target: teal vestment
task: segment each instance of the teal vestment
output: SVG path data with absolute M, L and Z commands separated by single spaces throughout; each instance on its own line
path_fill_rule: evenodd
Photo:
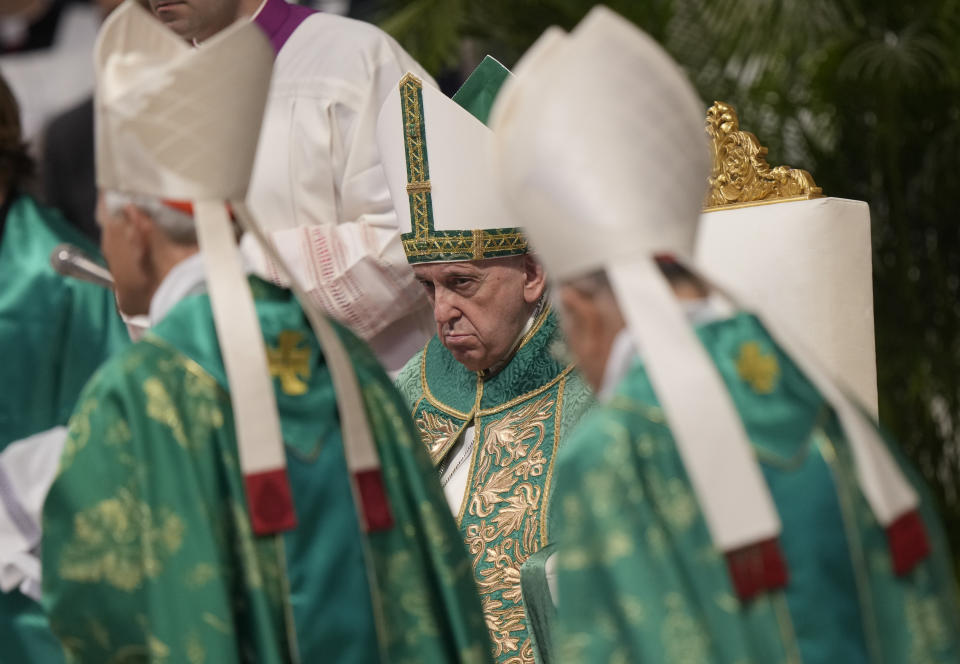
M 933 553 L 902 578 L 894 575 L 885 530 L 878 524 L 859 489 L 850 449 L 831 408 L 752 316 L 742 315 L 698 327 L 698 334 L 720 372 L 741 415 L 782 521 L 781 545 L 790 577 L 786 588 L 741 604 L 732 588 L 724 556 L 713 546 L 700 508 L 644 367 L 637 361 L 610 401 L 590 414 L 568 440 L 559 460 L 552 513 L 559 550 L 558 573 L 559 610 L 553 636 L 555 662 L 705 663 L 904 664 L 957 662 L 960 657 L 960 624 L 944 536 L 916 475 L 905 469 L 923 497 L 920 510 Z
M 112 352 L 126 345 L 129 338 L 115 305 L 112 291 L 57 274 L 51 267 L 50 254 L 59 243 L 69 242 L 96 256 L 96 248 L 54 210 L 40 206 L 30 197 L 22 194 L 10 201 L 0 237 L 0 349 L 3 353 L 0 372 L 0 450 L 15 441 L 66 423 L 82 388 L 94 371 Z M 64 660 L 39 605 L 18 591 L 0 594 L 0 664 L 55 664 Z
M 547 309 L 534 323 L 507 364 L 490 378 L 468 370 L 434 336 L 422 352 L 412 359 L 398 377 L 398 386 L 410 405 L 419 434 L 436 465 L 444 458 L 468 426 L 475 426 L 473 454 L 458 523 L 470 554 L 496 658 L 499 663 L 533 663 L 533 650 L 521 597 L 520 566 L 552 538 L 545 510 L 554 484 L 554 461 L 560 442 L 592 403 L 592 393 L 572 365 L 553 357 L 561 338 L 556 316 Z
M 50 254 L 59 243 L 69 242 L 96 256 L 96 248 L 54 210 L 40 206 L 28 196 L 21 195 L 13 201 L 6 216 L 0 246 L 0 344 L 4 357 L 0 367 L 0 384 L 4 385 L 0 408 L 0 451 L 10 443 L 55 426 L 66 424 L 80 391 L 98 366 L 115 350 L 128 342 L 129 337 L 116 309 L 113 294 L 104 288 L 59 275 L 51 267 Z
M 72 418 L 61 470 L 44 506 L 44 600 L 54 630 L 77 661 L 98 664 L 111 661 L 305 663 L 390 661 L 396 663 L 489 661 L 487 639 L 469 564 L 436 480 L 399 396 L 365 345 L 338 327 L 355 366 L 382 465 L 382 475 L 394 522 L 389 530 L 365 533 L 359 527 L 344 457 L 335 395 L 328 367 L 299 305 L 288 291 L 250 279 L 273 373 L 298 527 L 277 536 L 252 536 L 238 458 L 231 403 L 207 294 L 183 298 L 145 338 L 108 362 L 88 385 Z

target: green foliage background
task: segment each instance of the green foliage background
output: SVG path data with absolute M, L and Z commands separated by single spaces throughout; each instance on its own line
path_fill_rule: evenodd
M 827 195 L 864 200 L 870 205 L 873 228 L 875 304 L 881 421 L 893 432 L 935 491 L 956 554 L 960 548 L 960 232 L 960 0 L 793 0 L 610 0 L 607 4 L 654 36 L 685 68 L 706 103 L 720 99 L 737 107 L 742 126 L 762 138 L 771 165 L 787 164 L 808 169 Z M 550 24 L 570 30 L 595 3 L 578 0 L 386 0 L 381 23 L 434 75 L 489 52 L 509 67 Z

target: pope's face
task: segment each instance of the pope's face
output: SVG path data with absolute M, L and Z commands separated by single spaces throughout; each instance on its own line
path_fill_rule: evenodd
M 417 265 L 413 269 L 417 279 L 423 287 L 433 308 L 439 339 L 458 361 L 471 371 L 484 371 L 505 358 L 522 331 L 545 287 L 542 269 L 530 255 L 497 259 Z
M 242 5 L 250 3 L 243 0 L 149 0 L 150 9 L 164 24 L 184 39 L 202 41 L 210 37 L 228 26 L 243 15 Z

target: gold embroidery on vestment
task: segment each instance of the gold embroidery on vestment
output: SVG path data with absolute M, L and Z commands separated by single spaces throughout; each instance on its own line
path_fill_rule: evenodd
M 462 420 L 469 420 L 474 412 L 463 412 L 448 406 L 437 399 L 430 390 L 426 374 L 426 364 L 429 346 L 432 341 L 430 339 L 421 354 L 420 371 L 420 380 L 423 396 L 433 406 L 442 412 L 446 414 Z M 438 338 L 437 343 L 440 343 Z
M 145 380 L 142 387 L 144 393 L 147 398 L 147 417 L 169 428 L 176 441 L 183 447 L 187 447 L 188 443 L 183 424 L 178 411 L 174 406 L 173 401 L 161 380 L 155 376 Z
M 572 364 L 563 369 L 561 372 L 547 383 L 518 397 L 498 406 L 478 411 L 478 415 L 488 416 L 500 413 L 528 400 L 532 399 L 547 391 L 565 379 L 568 375 L 576 366 Z
M 145 502 L 137 500 L 129 489 L 121 488 L 114 497 L 101 501 L 94 506 L 75 515 L 73 525 L 73 533 L 60 558 L 58 569 L 61 578 L 80 583 L 105 583 L 121 590 L 131 591 L 140 587 L 146 579 L 156 577 L 162 572 L 166 560 L 179 551 L 182 545 L 186 528 L 182 519 L 167 508 L 154 509 Z
M 738 373 L 743 380 L 747 382 L 757 394 L 769 394 L 774 391 L 780 374 L 780 369 L 776 356 L 771 353 L 764 354 L 759 344 L 753 341 L 742 343 L 736 364 Z
M 542 448 L 546 434 L 546 422 L 555 416 L 553 396 L 547 395 L 477 429 L 479 439 L 469 477 L 465 511 L 480 519 L 479 524 L 467 525 L 465 540 L 471 556 L 488 626 L 497 656 L 517 652 L 507 661 L 532 662 L 526 655 L 528 640 L 522 643 L 514 633 L 525 629 L 525 616 L 520 593 L 520 566 L 540 548 L 541 511 L 545 502 L 543 490 L 532 479 L 543 475 L 547 468 L 547 461 Z
M 311 373 L 310 362 L 310 347 L 299 347 L 304 340 L 304 336 L 301 332 L 290 330 L 283 330 L 278 336 L 278 348 L 267 347 L 268 363 L 271 376 L 279 378 L 282 390 L 286 395 L 297 396 L 305 394 L 309 390 L 308 382 Z
M 566 380 L 575 367 L 570 363 L 544 385 L 490 408 L 480 408 L 486 388 L 499 374 L 487 377 L 477 373 L 474 400 L 469 412 L 461 412 L 439 401 L 431 391 L 427 379 L 427 361 L 429 344 L 439 342 L 433 339 L 423 350 L 420 363 L 420 383 L 422 392 L 413 411 L 419 433 L 434 462 L 442 460 L 467 427 L 474 426 L 475 441 L 457 521 L 470 555 L 473 574 L 482 598 L 486 621 L 498 661 L 516 664 L 534 664 L 531 640 L 523 633 L 527 630 L 520 586 L 520 567 L 547 539 L 545 509 L 551 484 L 551 459 L 559 444 Z M 551 310 L 546 306 L 516 345 L 514 355 L 541 332 Z M 551 421 L 554 428 L 548 437 Z
M 556 459 L 556 455 L 559 445 L 562 422 L 561 414 L 562 414 L 564 392 L 566 384 L 566 379 L 559 384 L 556 402 L 554 421 L 554 439 L 551 460 Z M 540 536 L 540 542 L 541 546 L 547 545 L 549 540 L 548 527 L 549 519 L 543 518 Z M 543 495 L 549 497 L 551 488 L 553 473 L 548 471 L 545 483 Z M 543 509 L 547 509 L 546 504 Z
M 449 446 L 457 439 L 462 428 L 457 422 L 428 411 L 424 411 L 415 420 L 416 427 L 426 445 L 432 461 L 435 465 L 441 460 Z

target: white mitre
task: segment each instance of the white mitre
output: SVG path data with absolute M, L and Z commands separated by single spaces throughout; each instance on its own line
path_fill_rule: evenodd
M 241 205 L 248 185 L 273 66 L 273 51 L 262 32 L 250 22 L 238 23 L 193 49 L 133 0 L 126 1 L 104 22 L 95 49 L 96 80 L 95 101 L 97 185 L 102 189 L 144 195 L 191 207 L 194 217 L 220 346 L 229 383 L 240 456 L 253 529 L 260 534 L 293 528 L 295 521 L 275 396 L 264 343 L 249 287 L 240 260 L 227 207 Z
M 492 132 L 478 117 L 431 85 L 408 72 L 385 99 L 378 118 L 377 140 L 401 234 L 401 240 L 408 262 L 412 264 L 466 261 L 505 257 L 527 253 L 527 243 L 522 231 L 510 224 L 510 215 L 502 200 L 495 174 L 489 163 Z M 505 77 L 508 72 L 489 57 L 478 69 L 499 69 Z M 499 84 L 488 85 L 489 96 L 497 95 Z
M 710 159 L 701 128 L 702 103 L 677 66 L 652 39 L 606 8 L 595 8 L 566 38 L 551 37 L 547 55 L 537 46 L 535 60 L 518 64 L 516 81 L 506 86 L 495 109 L 493 123 L 503 185 L 549 275 L 560 282 L 599 270 L 606 270 L 631 332 L 644 352 L 651 378 L 665 410 L 716 545 L 727 552 L 779 536 L 780 523 L 767 488 L 752 457 L 746 434 L 717 372 L 691 330 L 653 260 L 654 253 L 691 256 Z
M 240 459 L 254 532 L 262 534 L 293 528 L 296 524 L 275 397 L 264 341 L 229 217 L 230 209 L 243 229 L 252 234 L 291 285 L 320 343 L 336 392 L 347 467 L 350 471 L 358 515 L 367 530 L 389 528 L 393 523 L 380 476 L 380 463 L 357 379 L 349 354 L 328 319 L 305 297 L 302 288 L 251 215 L 244 201 L 250 178 L 274 62 L 274 52 L 258 25 L 242 20 L 194 48 L 180 39 L 133 0 L 128 0 L 104 22 L 95 51 L 97 78 L 95 105 L 97 137 L 97 181 L 100 188 L 155 196 L 175 204 L 190 203 L 194 214 L 216 328 L 230 388 Z
M 127 2 L 112 14 L 103 25 L 95 50 L 97 81 L 95 104 L 97 184 L 100 188 L 155 196 L 180 201 L 207 200 L 243 200 L 248 186 L 273 65 L 273 53 L 261 30 L 244 22 L 221 32 L 198 48 L 191 47 L 134 2 Z
M 561 282 L 602 269 L 609 278 L 629 330 L 644 354 L 645 366 L 662 405 L 715 546 L 729 555 L 733 574 L 737 550 L 776 541 L 781 524 L 734 405 L 719 374 L 691 328 L 653 259 L 656 254 L 670 254 L 700 273 L 691 263 L 710 162 L 702 121 L 704 107 L 682 71 L 653 39 L 608 9 L 598 6 L 565 38 L 550 37 L 549 58 L 536 46 L 537 57 L 519 63 L 515 80 L 505 86 L 492 113 L 495 159 L 509 203 L 550 275 Z M 886 526 L 917 506 L 917 498 L 871 424 L 825 374 L 776 334 L 779 341 L 835 408 L 853 448 L 861 486 L 879 521 Z

